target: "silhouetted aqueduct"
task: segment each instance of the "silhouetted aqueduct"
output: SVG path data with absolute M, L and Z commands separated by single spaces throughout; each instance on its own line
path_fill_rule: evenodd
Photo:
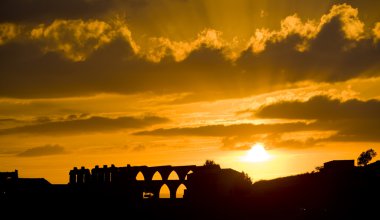
M 204 168 L 195 165 L 185 166 L 158 166 L 154 167 L 142 166 L 132 166 L 128 165 L 125 167 L 116 167 L 112 164 L 111 168 L 104 164 L 103 168 L 96 166 L 91 171 L 82 166 L 80 170 L 76 167 L 68 173 L 70 176 L 69 185 L 80 188 L 86 187 L 99 189 L 100 188 L 110 191 L 114 190 L 118 192 L 124 192 L 130 197 L 136 199 L 151 198 L 156 199 L 160 198 L 160 192 L 161 188 L 167 186 L 170 192 L 170 198 L 175 200 L 176 196 L 177 190 L 182 184 L 187 188 L 187 175 L 198 170 Z M 158 180 L 155 178 L 158 174 L 160 177 Z M 187 196 L 185 189 L 183 197 Z M 173 177 L 173 173 L 176 178 L 168 178 Z M 142 179 L 138 178 L 142 175 Z

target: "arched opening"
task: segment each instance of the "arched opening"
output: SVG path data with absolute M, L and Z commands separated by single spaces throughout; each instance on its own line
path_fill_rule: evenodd
M 188 175 L 193 173 L 194 172 L 190 170 L 187 174 L 186 173 L 185 180 L 187 180 L 188 179 Z
M 136 180 L 144 181 L 145 179 L 143 173 L 140 171 L 136 176 Z
M 152 179 L 153 180 L 162 180 L 162 178 L 161 174 L 157 171 L 156 171 L 153 176 Z
M 184 198 L 185 193 L 187 189 L 185 185 L 183 184 L 182 184 L 177 188 L 176 193 L 176 198 Z
M 177 173 L 173 170 L 170 174 L 168 178 L 168 180 L 179 180 L 179 177 Z
M 165 184 L 163 184 L 160 189 L 159 196 L 159 198 L 170 198 L 170 191 L 169 187 Z

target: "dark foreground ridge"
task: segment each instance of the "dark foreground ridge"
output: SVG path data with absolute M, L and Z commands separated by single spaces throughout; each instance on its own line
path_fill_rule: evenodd
M 380 204 L 380 161 L 361 167 L 355 167 L 352 159 L 326 162 L 320 171 L 258 182 L 252 184 L 245 174 L 231 169 L 221 169 L 219 165 L 191 166 L 163 166 L 153 167 L 143 166 L 109 167 L 105 166 L 101 168 L 97 166 L 91 170 L 84 168 L 79 169 L 75 168 L 69 172 L 69 184 L 51 184 L 44 179 L 18 178 L 18 172 L 0 172 L 0 203 L 3 216 L 19 217 L 24 216 L 46 218 L 79 219 L 103 218 L 144 219 L 359 219 L 377 215 L 376 211 Z M 161 191 L 166 186 L 169 190 L 168 198 L 163 199 Z M 160 176 L 158 180 L 153 176 Z M 184 188 L 183 193 L 179 190 Z

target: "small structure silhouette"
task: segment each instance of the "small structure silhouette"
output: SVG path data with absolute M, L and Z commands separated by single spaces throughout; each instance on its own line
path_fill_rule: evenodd
M 0 183 L 2 184 L 11 183 L 15 182 L 18 178 L 18 170 L 13 171 L 15 172 L 0 172 Z
M 342 172 L 346 171 L 350 171 L 354 169 L 355 168 L 355 164 L 354 166 L 355 161 L 353 160 L 334 160 L 324 163 L 323 169 L 320 171 L 327 172 L 335 172 L 340 171 Z

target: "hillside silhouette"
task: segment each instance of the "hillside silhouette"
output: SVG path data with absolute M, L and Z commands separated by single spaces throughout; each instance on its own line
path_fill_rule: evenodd
M 328 161 L 319 171 L 269 180 L 264 180 L 252 184 L 246 174 L 230 169 L 223 169 L 218 165 L 213 163 L 202 166 L 164 166 L 154 167 L 129 165 L 125 167 L 105 166 L 101 168 L 97 166 L 90 170 L 83 167 L 71 169 L 68 184 L 51 184 L 43 178 L 18 178 L 18 171 L 0 173 L 0 188 L 1 192 L 0 201 L 5 216 L 51 218 L 55 216 L 65 219 L 113 218 L 138 219 L 360 219 L 373 216 L 379 204 L 378 200 L 380 193 L 380 161 L 360 167 L 356 167 L 353 160 Z M 171 191 L 168 199 L 161 198 L 161 190 L 165 186 Z M 182 192 L 177 192 L 182 184 L 186 187 L 182 194 L 184 198 L 178 198 Z M 173 171 L 177 174 L 177 179 L 168 178 Z M 152 178 L 157 172 L 162 178 L 158 180 Z M 144 179 L 139 180 L 135 177 L 141 173 Z

